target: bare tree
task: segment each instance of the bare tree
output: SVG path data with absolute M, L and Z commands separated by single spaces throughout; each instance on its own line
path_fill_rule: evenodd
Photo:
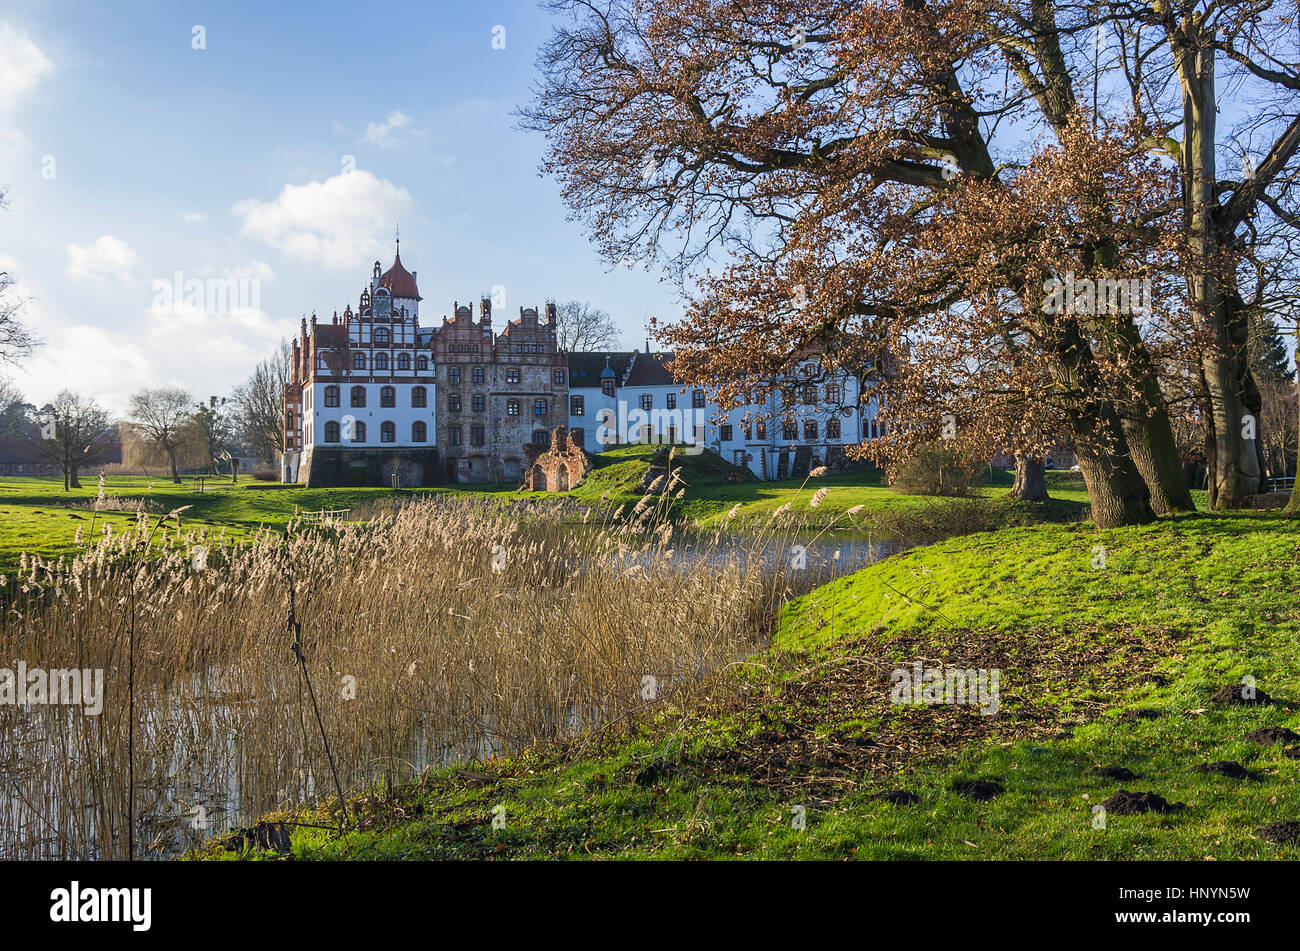
M 20 318 L 21 311 L 27 302 L 25 298 L 17 296 L 13 291 L 15 281 L 9 273 L 0 271 L 0 362 L 15 363 L 20 358 L 29 354 L 39 342 Z M 7 194 L 4 189 L 0 189 L 0 210 L 6 209 L 8 204 Z
M 102 461 L 111 446 L 115 427 L 107 413 L 92 398 L 64 389 L 46 409 L 38 453 L 58 466 L 63 477 L 65 491 L 81 487 L 78 477 L 79 469 Z
M 616 348 L 619 341 L 619 331 L 608 313 L 586 302 L 571 300 L 557 306 L 557 340 L 560 350 L 570 352 L 586 352 Z
M 147 438 L 167 454 L 171 469 L 173 482 L 177 484 L 181 482 L 177 462 L 178 451 L 184 440 L 186 426 L 191 414 L 192 396 L 181 388 L 158 388 L 144 390 L 134 395 L 131 401 L 131 418 Z
M 282 341 L 278 350 L 272 357 L 259 364 L 245 384 L 235 387 L 231 399 L 235 421 L 241 440 L 257 451 L 267 460 L 274 460 L 283 447 L 285 431 L 284 392 L 291 375 L 292 352 L 289 343 Z

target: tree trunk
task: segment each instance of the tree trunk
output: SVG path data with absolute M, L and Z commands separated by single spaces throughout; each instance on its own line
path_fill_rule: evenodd
M 1217 167 L 1215 154 L 1216 114 L 1213 36 L 1201 24 L 1185 23 L 1186 37 L 1182 48 L 1175 51 L 1184 104 L 1183 170 L 1185 211 L 1194 250 L 1200 258 L 1190 286 L 1195 321 L 1212 341 L 1212 348 L 1202 356 L 1200 369 L 1206 413 L 1208 482 L 1211 510 L 1243 507 L 1259 489 L 1260 477 L 1255 445 L 1259 420 L 1246 409 L 1239 371 L 1237 347 L 1244 344 L 1244 335 L 1229 328 L 1229 306 L 1215 268 L 1214 257 L 1220 246 L 1215 222 L 1219 207 L 1215 191 Z
M 168 451 L 170 465 L 173 483 L 177 484 L 181 484 L 182 480 L 179 474 L 176 456 L 176 452 L 174 449 Z
M 1066 420 L 1076 456 L 1089 493 L 1093 520 L 1098 529 L 1147 523 L 1155 519 L 1148 488 L 1128 450 L 1122 420 L 1113 402 L 1101 397 L 1100 375 L 1090 345 L 1077 325 L 1064 323 L 1047 329 L 1043 342 L 1049 347 L 1049 369 L 1054 378 L 1076 397 L 1066 412 Z
M 78 474 L 79 467 L 74 466 L 69 470 L 68 481 L 71 488 L 79 489 L 83 487 L 79 481 Z
M 1015 453 L 1015 478 L 1013 486 L 1007 497 L 1024 501 L 1043 502 L 1048 501 L 1049 497 L 1045 483 L 1045 460 L 1037 456 Z

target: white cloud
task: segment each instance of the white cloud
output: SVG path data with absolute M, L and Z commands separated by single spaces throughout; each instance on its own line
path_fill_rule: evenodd
M 382 123 L 368 122 L 365 132 L 360 141 L 373 143 L 382 148 L 388 148 L 398 144 L 397 132 L 409 126 L 411 120 L 400 109 L 389 113 Z
M 194 224 L 204 222 L 207 216 L 203 213 L 193 212 L 192 213 L 188 213 L 183 216 L 183 222 Z
M 44 75 L 52 71 L 53 67 L 51 63 L 26 32 L 12 27 L 6 22 L 0 22 L 0 111 L 12 108 L 23 94 L 37 84 Z
M 24 280 L 17 289 L 28 301 L 22 317 L 45 341 L 12 375 L 28 401 L 39 406 L 52 400 L 58 391 L 66 387 L 92 396 L 119 419 L 127 415 L 131 395 L 143 388 L 176 385 L 189 390 L 196 400 L 212 394 L 227 395 L 233 386 L 244 381 L 257 363 L 271 355 L 282 339 L 293 337 L 297 330 L 294 320 L 274 320 L 255 307 L 238 307 L 220 315 L 184 303 L 178 307 L 139 309 L 136 292 L 119 292 L 121 307 L 105 307 L 105 312 L 138 314 L 129 320 L 113 317 L 111 325 L 102 326 L 68 319 L 48 306 L 48 293 Z M 20 263 L 0 253 L 0 269 L 21 274 Z M 254 260 L 248 267 L 266 273 L 270 270 Z M 231 274 L 247 269 L 237 267 L 220 269 Z
M 139 255 L 124 242 L 110 235 L 104 235 L 85 245 L 69 244 L 66 249 L 69 258 L 64 271 L 76 281 L 92 280 L 103 281 L 111 277 L 128 286 L 135 286 L 133 270 L 140 260 Z
M 395 223 L 412 205 L 411 195 L 403 189 L 362 169 L 299 186 L 287 184 L 275 201 L 248 199 L 235 204 L 233 211 L 242 218 L 241 236 L 254 238 L 305 262 L 318 263 L 330 268 L 353 268 L 379 256 L 388 247 L 381 237 L 390 234 Z

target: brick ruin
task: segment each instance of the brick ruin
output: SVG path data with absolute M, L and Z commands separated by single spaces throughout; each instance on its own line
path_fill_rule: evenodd
M 550 449 L 542 452 L 542 447 L 534 444 L 526 445 L 525 450 L 527 467 L 520 489 L 526 491 L 565 491 L 579 485 L 593 466 L 577 437 L 561 425 L 552 430 Z

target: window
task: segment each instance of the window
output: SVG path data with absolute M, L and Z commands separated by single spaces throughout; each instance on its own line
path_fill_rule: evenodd
M 331 385 L 325 387 L 324 394 L 324 405 L 327 407 L 339 407 L 340 403 L 340 395 L 338 386 Z
M 766 440 L 767 436 L 767 429 L 765 421 L 758 421 L 756 424 L 756 438 L 759 440 Z
M 812 385 L 807 385 L 802 388 L 802 401 L 806 404 L 815 404 L 817 401 L 817 388 Z
M 380 353 L 375 354 L 374 365 L 374 369 L 379 370 L 387 370 L 389 366 L 389 359 L 387 353 L 380 352 Z
M 518 416 L 520 413 L 520 401 L 517 399 L 510 399 L 507 403 L 507 416 Z
M 566 380 L 566 371 L 562 369 L 556 369 L 553 374 L 554 384 L 564 384 Z
M 472 425 L 470 442 L 472 446 L 483 446 L 485 442 L 485 429 L 483 425 Z
M 615 395 L 615 382 L 611 379 L 602 380 L 601 387 L 602 395 L 611 397 Z
M 355 352 L 353 355 L 353 370 L 363 370 L 367 369 L 367 361 L 366 354 L 361 352 Z
M 725 424 L 720 426 L 720 440 L 725 442 L 733 440 L 733 425 Z
M 397 368 L 402 371 L 409 371 L 411 368 L 411 356 L 407 353 L 400 353 L 397 358 Z
M 676 409 L 677 401 L 677 393 L 670 393 L 666 395 L 666 409 Z
M 548 414 L 548 407 L 546 399 L 535 399 L 534 410 L 535 416 L 540 417 L 546 417 Z
M 581 416 L 585 415 L 585 404 L 584 397 L 580 395 L 574 395 L 570 397 L 570 416 Z
M 448 428 L 448 439 L 449 445 L 458 446 L 462 444 L 462 429 L 458 426 Z
M 474 394 L 471 399 L 472 407 L 472 411 L 477 412 L 483 412 L 485 408 L 485 397 L 481 394 Z
M 695 408 L 705 408 L 705 394 L 703 390 L 697 390 L 692 391 L 692 406 Z
M 423 371 L 428 370 L 429 362 L 427 355 L 422 355 L 417 358 L 416 365 L 417 369 Z
M 696 425 L 694 428 L 694 437 L 693 442 L 696 444 L 703 444 L 706 438 L 706 429 L 704 425 Z
M 818 437 L 818 424 L 816 420 L 805 420 L 804 425 L 804 440 L 816 440 Z
M 795 422 L 787 420 L 783 422 L 782 433 L 782 439 L 789 441 L 795 441 L 798 437 L 798 429 Z
M 837 418 L 832 418 L 827 421 L 826 432 L 827 439 L 839 439 L 841 436 L 841 421 Z
M 339 423 L 334 421 L 329 421 L 325 423 L 324 432 L 324 440 L 328 443 L 335 443 L 339 442 Z
M 544 430 L 535 430 L 532 435 L 532 441 L 535 445 L 542 446 L 548 445 L 550 440 L 550 435 Z
M 450 367 L 448 370 L 448 382 L 452 384 L 459 384 L 461 377 L 460 368 L 456 367 Z
M 829 384 L 826 390 L 826 398 L 829 403 L 837 405 L 841 402 L 841 387 L 837 384 Z
M 482 384 L 484 381 L 484 369 L 481 367 L 472 367 L 472 384 Z
M 366 441 L 366 424 L 361 421 L 352 420 L 348 428 L 351 433 L 351 442 L 362 443 Z
M 411 403 L 412 407 L 421 408 L 427 407 L 427 389 L 422 386 L 414 386 L 411 392 Z
M 569 431 L 574 442 L 580 447 L 585 445 L 585 431 L 581 428 L 576 428 Z
M 353 407 L 366 407 L 366 392 L 364 386 L 357 385 L 352 387 L 350 391 L 350 405 Z
M 396 431 L 394 422 L 386 421 L 381 424 L 381 442 L 388 443 L 395 442 Z
M 448 396 L 448 408 L 450 412 L 460 412 L 462 407 L 461 402 L 461 397 L 455 393 Z
M 416 421 L 412 423 L 411 442 L 422 443 L 427 441 L 427 429 L 426 424 L 422 421 Z
M 753 431 L 752 426 L 748 426 L 743 427 L 743 435 L 745 440 L 749 441 L 753 439 Z
M 374 334 L 374 342 L 377 344 L 385 345 L 389 343 L 390 337 L 389 330 L 386 328 L 380 327 L 375 329 Z
M 641 394 L 640 399 L 640 409 L 647 411 L 653 409 L 653 394 Z
M 520 370 L 516 368 L 507 369 L 507 383 L 519 383 L 521 378 L 520 374 Z
M 385 386 L 381 388 L 381 408 L 394 408 L 396 403 L 395 396 L 395 388 L 391 386 Z

